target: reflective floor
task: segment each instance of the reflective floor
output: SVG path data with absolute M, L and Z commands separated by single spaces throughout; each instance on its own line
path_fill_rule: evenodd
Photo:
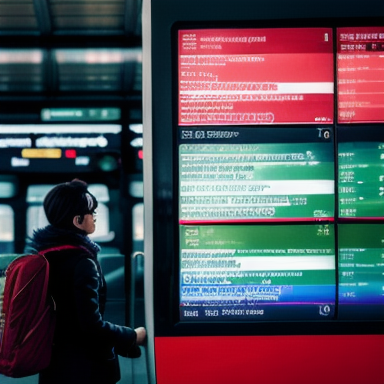
M 137 359 L 131 359 L 123 358 L 119 357 L 121 370 L 121 379 L 118 384 L 148 384 L 147 372 L 146 365 L 146 356 L 145 349 L 141 346 L 142 352 L 142 356 Z M 38 384 L 38 375 L 21 378 L 16 379 L 7 377 L 0 375 L 0 384 Z
M 148 384 L 147 365 L 146 351 L 145 347 L 140 347 L 142 352 L 141 358 L 133 359 L 123 358 L 119 356 L 120 367 L 121 371 L 121 379 L 118 384 Z M 107 303 L 105 315 L 105 320 L 118 324 L 124 324 L 125 302 L 124 300 L 112 300 Z M 0 384 L 38 384 L 38 375 L 15 379 L 0 375 Z M 141 325 L 144 325 L 144 310 L 143 299 L 136 298 L 135 305 L 134 327 Z

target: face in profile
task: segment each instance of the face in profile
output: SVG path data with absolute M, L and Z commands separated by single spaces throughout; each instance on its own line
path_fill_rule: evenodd
M 96 211 L 95 211 L 91 214 L 85 214 L 83 220 L 83 222 L 77 227 L 81 229 L 84 231 L 88 234 L 91 234 L 95 232 L 96 226 Z

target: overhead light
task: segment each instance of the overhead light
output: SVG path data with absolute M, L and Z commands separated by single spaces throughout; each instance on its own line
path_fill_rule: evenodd
M 0 49 L 0 64 L 41 64 L 43 61 L 43 54 L 42 50 L 32 49 Z
M 129 127 L 129 129 L 133 132 L 137 134 L 142 134 L 143 132 L 143 124 L 130 124 Z
M 133 139 L 130 143 L 131 146 L 136 148 L 141 147 L 143 147 L 143 139 L 144 138 L 141 137 Z

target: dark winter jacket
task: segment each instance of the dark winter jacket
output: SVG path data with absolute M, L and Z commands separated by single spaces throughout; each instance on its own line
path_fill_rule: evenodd
M 99 246 L 93 242 L 82 232 L 63 230 L 50 225 L 35 232 L 30 247 L 38 251 L 61 245 L 67 244 L 82 247 L 78 249 L 51 252 L 46 255 L 50 265 L 50 290 L 57 307 L 57 320 L 54 341 L 53 357 L 50 366 L 40 374 L 39 384 L 112 384 L 120 380 L 120 373 L 116 353 L 125 356 L 136 357 L 140 354 L 140 350 L 136 343 L 136 334 L 133 329 L 104 321 L 103 317 L 106 299 L 106 284 L 99 264 L 97 260 L 97 254 L 100 250 Z

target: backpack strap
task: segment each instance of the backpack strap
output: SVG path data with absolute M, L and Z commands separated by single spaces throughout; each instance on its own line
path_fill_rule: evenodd
M 54 247 L 44 250 L 39 251 L 38 254 L 43 255 L 43 256 L 47 253 L 57 251 L 73 249 L 82 249 L 87 251 L 88 252 L 85 247 L 80 246 L 66 245 L 62 245 L 60 246 Z

